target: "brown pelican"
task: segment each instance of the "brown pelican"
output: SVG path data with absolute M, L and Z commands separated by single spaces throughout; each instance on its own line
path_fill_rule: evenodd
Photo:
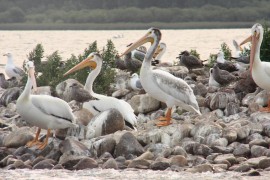
M 99 54 L 95 52 L 90 54 L 87 58 L 75 66 L 63 75 L 67 75 L 71 73 L 79 70 L 85 67 L 89 67 L 94 69 L 89 74 L 86 81 L 85 86 L 84 88 L 89 91 L 91 96 L 95 98 L 95 100 L 91 100 L 83 103 L 83 108 L 85 108 L 89 110 L 93 115 L 95 115 L 99 114 L 99 113 L 107 110 L 113 108 L 117 109 L 122 115 L 124 117 L 126 125 L 130 126 L 131 128 L 136 129 L 135 126 L 137 123 L 136 114 L 135 116 L 134 111 L 130 105 L 130 104 L 123 100 L 95 93 L 92 88 L 93 87 L 93 83 L 96 78 L 100 72 L 101 70 L 103 61 L 100 54 Z
M 24 74 L 24 71 L 20 68 L 14 65 L 13 60 L 12 54 L 10 53 L 6 53 L 8 54 L 4 54 L 3 56 L 7 56 L 8 60 L 7 59 L 7 63 L 5 67 L 5 72 L 9 78 L 15 77 L 16 79 L 20 80 Z
M 214 65 L 212 75 L 213 75 L 213 79 L 221 85 L 223 85 L 221 86 L 227 85 L 232 82 L 237 80 L 237 78 L 235 76 L 228 72 L 229 71 L 218 69 L 220 68 L 216 65 Z
M 37 87 L 35 83 L 34 68 L 33 62 L 29 61 L 25 64 L 28 71 L 28 79 L 23 92 L 19 97 L 16 104 L 17 110 L 21 117 L 28 122 L 28 123 L 38 127 L 38 130 L 34 139 L 26 144 L 30 147 L 34 145 L 38 145 L 38 149 L 42 149 L 46 147 L 50 133 L 51 129 L 62 129 L 77 126 L 73 123 L 75 118 L 70 107 L 67 102 L 66 102 L 61 99 L 47 95 L 31 95 L 32 83 L 35 92 Z M 45 141 L 42 144 L 38 139 L 41 129 L 47 129 L 47 133 Z
M 189 70 L 191 70 L 195 68 L 199 68 L 203 67 L 203 62 L 196 57 L 192 55 L 189 55 L 191 54 L 187 51 L 183 51 L 183 53 L 182 51 L 178 58 L 180 59 L 180 65 L 186 66 Z
M 192 89 L 185 81 L 170 74 L 170 73 L 157 69 L 151 69 L 151 61 L 155 51 L 156 50 L 161 39 L 161 33 L 159 29 L 154 28 L 150 28 L 145 35 L 129 47 L 122 55 L 128 54 L 131 51 L 139 46 L 144 44 L 147 42 L 151 42 L 151 45 L 148 50 L 145 56 L 140 72 L 140 77 L 141 83 L 144 89 L 149 95 L 158 100 L 166 103 L 168 109 L 165 117 L 162 117 L 158 120 L 164 121 L 157 124 L 159 126 L 166 126 L 171 124 L 171 110 L 174 105 L 182 107 L 183 109 L 201 114 L 199 110 L 199 107 Z
M 255 23 L 251 29 L 251 36 L 250 36 L 239 45 L 242 45 L 248 42 L 251 42 L 250 59 L 250 69 L 252 76 L 253 79 L 257 85 L 263 89 L 268 90 L 270 90 L 270 85 L 269 81 L 270 77 L 270 62 L 262 62 L 260 58 L 260 49 L 263 38 L 264 32 L 262 25 L 258 23 Z M 270 97 L 268 101 L 268 106 L 265 108 L 261 108 L 260 111 L 269 112 L 270 112 Z

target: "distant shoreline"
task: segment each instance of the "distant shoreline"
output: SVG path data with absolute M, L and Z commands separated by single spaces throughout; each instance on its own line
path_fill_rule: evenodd
M 4 23 L 0 24 L 0 30 L 134 30 L 147 29 L 151 27 L 156 27 L 162 29 L 221 29 L 245 28 L 249 28 L 256 22 L 191 22 L 167 23 L 153 22 L 151 23 L 97 23 L 72 24 L 62 23 L 48 23 L 44 24 L 30 23 Z M 266 23 L 265 22 L 260 23 Z

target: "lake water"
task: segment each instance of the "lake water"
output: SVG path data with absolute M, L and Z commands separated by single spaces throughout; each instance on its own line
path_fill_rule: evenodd
M 83 53 L 84 49 L 88 47 L 88 45 L 96 40 L 100 49 L 106 45 L 107 40 L 111 39 L 113 42 L 118 52 L 121 53 L 125 50 L 127 45 L 135 41 L 147 32 L 144 30 L 118 30 L 72 31 L 68 30 L 66 31 L 0 31 L 0 54 L 3 54 L 9 52 L 13 54 L 14 60 L 17 66 L 21 67 L 23 60 L 27 59 L 29 52 L 33 50 L 35 46 L 39 43 L 43 45 L 45 52 L 45 56 L 49 55 L 57 50 L 64 60 L 70 57 L 72 54 L 77 55 Z M 227 43 L 233 53 L 235 50 L 232 41 L 234 39 L 238 42 L 240 42 L 246 38 L 250 33 L 250 29 L 198 29 L 196 30 L 161 30 L 162 34 L 162 40 L 160 41 L 167 43 L 167 50 L 163 57 L 164 61 L 176 61 L 176 58 L 181 51 L 193 49 L 197 50 L 203 60 L 208 58 L 210 53 L 213 54 L 219 52 L 220 46 L 223 42 Z M 6 64 L 6 57 L 0 56 L 0 64 Z M 0 68 L 0 72 L 3 72 L 3 68 Z

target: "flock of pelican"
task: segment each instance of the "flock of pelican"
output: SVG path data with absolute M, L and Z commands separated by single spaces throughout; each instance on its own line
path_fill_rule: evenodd
M 135 89 L 143 89 L 151 96 L 167 105 L 167 110 L 165 116 L 158 118 L 157 126 L 166 126 L 172 123 L 171 119 L 172 109 L 174 106 L 178 106 L 188 111 L 201 115 L 198 103 L 191 87 L 182 79 L 176 77 L 169 73 L 151 66 L 161 63 L 161 58 L 166 48 L 166 44 L 160 42 L 162 35 L 160 30 L 156 28 L 150 28 L 145 35 L 129 46 L 119 57 L 126 56 L 125 65 L 130 67 L 133 63 L 130 59 L 131 56 L 136 56 L 141 58 L 142 54 L 136 55 L 136 48 L 142 47 L 141 51 L 145 51 L 143 55 L 143 59 L 140 63 L 140 82 L 138 79 L 138 74 L 133 75 L 134 80 L 130 82 Z M 76 120 L 68 103 L 56 97 L 45 95 L 37 95 L 31 94 L 31 88 L 35 91 L 37 87 L 34 74 L 34 65 L 32 61 L 27 61 L 26 66 L 28 77 L 24 90 L 17 101 L 17 110 L 21 117 L 31 124 L 38 127 L 34 140 L 27 143 L 27 147 L 31 147 L 37 145 L 39 150 L 46 147 L 51 130 L 58 129 L 62 129 L 70 127 L 76 127 Z M 125 101 L 116 98 L 95 93 L 93 90 L 93 82 L 100 73 L 102 66 L 102 58 L 99 53 L 93 52 L 85 59 L 65 73 L 67 75 L 83 68 L 88 67 L 92 69 L 88 76 L 84 87 L 94 99 L 88 101 L 83 103 L 83 107 L 90 111 L 94 116 L 109 109 L 114 108 L 118 110 L 122 115 L 125 121 L 126 125 L 136 130 L 137 118 L 130 104 Z M 253 78 L 257 85 L 266 90 L 270 90 L 270 84 L 268 80 L 270 77 L 270 62 L 261 62 L 260 57 L 260 47 L 263 37 L 263 27 L 259 24 L 255 24 L 251 30 L 251 36 L 244 40 L 240 45 L 245 43 L 251 41 L 250 64 L 250 70 Z M 5 55 L 9 58 L 5 68 L 7 76 L 18 78 L 21 76 L 22 70 L 17 67 L 13 64 L 12 55 L 9 53 Z M 225 83 L 221 76 L 219 80 L 213 79 L 214 75 L 223 73 L 216 64 L 210 71 L 210 76 L 209 83 L 219 86 Z M 190 64 L 195 64 L 197 68 L 204 66 L 194 58 L 191 60 L 187 58 L 190 55 L 183 52 L 180 58 L 183 64 L 187 64 L 190 70 L 194 67 Z M 41 129 L 47 129 L 47 134 L 44 142 L 40 142 L 39 137 Z M 150 42 L 151 44 L 148 50 L 142 48 L 144 44 Z M 270 99 L 267 107 L 261 110 L 270 112 Z

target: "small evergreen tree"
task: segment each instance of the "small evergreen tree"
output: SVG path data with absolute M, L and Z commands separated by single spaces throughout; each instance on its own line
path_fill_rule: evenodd
M 229 60 L 231 57 L 231 51 L 228 45 L 224 42 L 224 43 L 221 44 L 221 52 L 222 50 L 224 54 L 224 58 L 227 60 Z
M 263 39 L 260 50 L 260 56 L 262 57 L 260 57 L 262 61 L 265 61 L 270 62 L 270 30 L 267 24 L 265 22 L 264 29 L 264 34 Z
M 190 51 L 190 55 L 192 55 L 198 58 L 199 59 L 200 59 L 200 55 L 196 50 L 192 49 Z

